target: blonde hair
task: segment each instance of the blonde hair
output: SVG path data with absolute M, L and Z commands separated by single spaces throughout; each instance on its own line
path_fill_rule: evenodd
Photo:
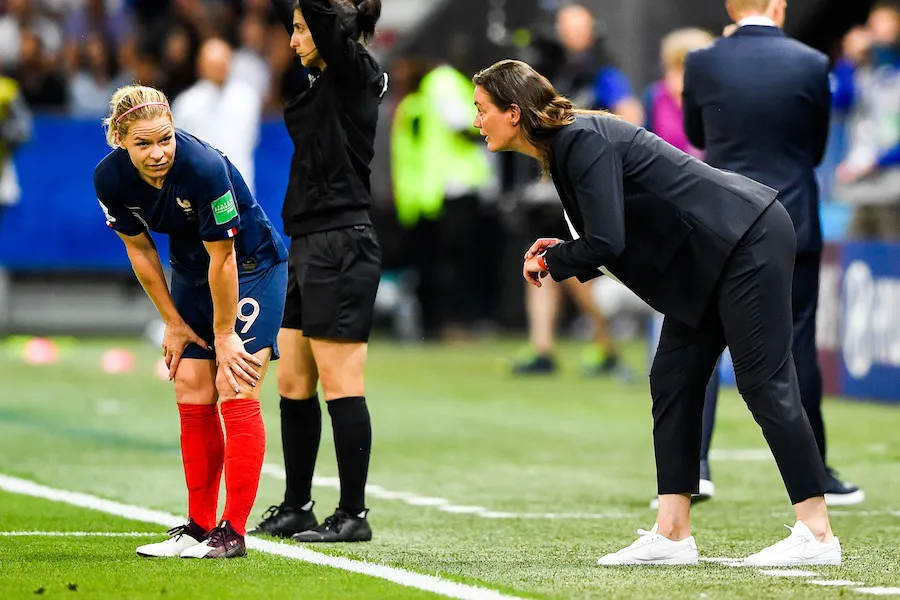
M 727 0 L 727 4 L 734 12 L 741 13 L 749 11 L 756 11 L 760 13 L 766 12 L 771 4 L 772 0 Z
M 110 101 L 110 109 L 109 116 L 102 121 L 108 145 L 113 148 L 119 148 L 116 138 L 116 132 L 121 140 L 125 138 L 132 123 L 141 120 L 152 119 L 163 116 L 167 116 L 172 119 L 168 100 L 164 93 L 154 88 L 140 85 L 128 85 L 120 88 L 114 93 Z
M 707 47 L 715 41 L 714 36 L 705 30 L 697 28 L 686 28 L 673 31 L 664 37 L 661 43 L 661 61 L 664 69 L 679 68 L 683 67 L 687 56 L 690 52 Z

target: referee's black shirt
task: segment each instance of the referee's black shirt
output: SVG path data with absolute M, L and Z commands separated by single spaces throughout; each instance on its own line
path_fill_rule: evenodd
M 373 158 L 378 108 L 387 89 L 387 75 L 361 44 L 350 39 L 328 0 L 299 0 L 300 7 L 316 46 L 326 65 L 324 72 L 314 68 L 299 93 L 286 103 L 284 112 L 286 125 L 294 145 L 289 178 L 282 214 L 286 234 L 295 236 L 349 226 L 370 224 L 370 162 Z M 293 30 L 293 0 L 273 0 L 276 12 L 290 34 Z

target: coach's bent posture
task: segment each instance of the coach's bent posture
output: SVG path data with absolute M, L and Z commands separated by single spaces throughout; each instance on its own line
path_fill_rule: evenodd
M 579 237 L 570 243 L 555 239 L 538 239 L 526 254 L 522 275 L 535 286 L 547 272 L 558 282 L 573 276 L 585 281 L 599 275 L 602 266 L 666 317 L 650 377 L 659 499 L 658 522 L 635 543 L 598 561 L 602 565 L 641 564 L 693 564 L 699 560 L 689 521 L 690 495 L 697 492 L 702 411 L 705 386 L 719 354 L 727 344 L 733 353 L 738 388 L 760 426 L 778 464 L 798 519 L 789 538 L 745 559 L 748 565 L 840 564 L 841 548 L 832 532 L 823 496 L 827 483 L 826 471 L 801 403 L 791 351 L 791 279 L 795 246 L 794 226 L 774 190 L 738 174 L 719 171 L 678 150 L 647 131 L 603 113 L 580 113 L 542 76 L 525 63 L 507 59 L 475 75 L 476 126 L 481 129 L 491 151 L 513 150 L 538 159 L 553 178 L 565 210 Z
M 170 540 L 138 547 L 138 555 L 157 557 L 229 558 L 245 555 L 245 525 L 257 493 L 266 444 L 264 424 L 260 413 L 259 392 L 269 361 L 278 357 L 276 339 L 283 314 L 287 280 L 287 249 L 239 173 L 225 156 L 199 139 L 174 127 L 167 97 L 157 89 L 129 85 L 114 93 L 106 126 L 108 144 L 114 148 L 95 168 L 95 189 L 108 224 L 124 242 L 134 272 L 166 324 L 163 349 L 180 414 L 182 455 L 188 492 L 188 523 L 170 530 Z M 170 291 L 149 230 L 169 235 L 172 283 Z M 216 526 L 219 488 L 224 468 L 227 498 L 221 522 Z M 223 437 L 217 401 L 228 438 Z

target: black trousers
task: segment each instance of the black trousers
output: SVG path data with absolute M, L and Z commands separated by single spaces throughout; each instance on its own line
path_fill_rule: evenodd
M 822 379 L 818 360 L 815 337 L 816 331 L 816 315 L 819 292 L 821 253 L 801 253 L 796 256 L 793 274 L 792 306 L 793 314 L 793 355 L 799 383 L 801 401 L 812 429 L 821 457 L 826 462 L 826 441 L 824 423 L 822 413 Z M 713 433 L 719 386 L 718 370 L 715 369 L 706 389 L 703 422 L 703 437 L 701 449 L 701 459 L 707 459 Z
M 777 463 L 792 503 L 824 494 L 827 484 L 825 467 L 801 401 L 797 375 L 792 355 L 792 280 L 796 239 L 791 220 L 783 206 L 776 201 L 763 214 L 739 243 L 726 265 L 701 324 L 696 329 L 668 317 L 664 320 L 658 350 L 650 373 L 658 494 L 697 493 L 701 440 L 701 423 L 705 390 L 716 361 L 727 344 L 732 353 L 738 389 L 760 427 Z

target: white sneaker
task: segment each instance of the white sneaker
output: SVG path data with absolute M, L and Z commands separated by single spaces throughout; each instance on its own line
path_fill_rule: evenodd
M 805 524 L 798 521 L 793 527 L 786 526 L 791 532 L 790 536 L 744 559 L 743 564 L 747 566 L 795 566 L 818 565 L 840 565 L 842 561 L 842 554 L 840 544 L 837 536 L 827 542 L 820 542 Z
M 691 501 L 692 504 L 703 501 L 708 500 L 713 498 L 715 494 L 715 487 L 712 481 L 707 479 L 700 479 L 699 482 L 698 494 L 692 494 Z M 653 510 L 658 510 L 659 506 L 658 497 L 654 497 L 650 503 L 649 508 Z
M 165 541 L 141 546 L 137 548 L 136 552 L 139 556 L 146 557 L 180 557 L 183 551 L 200 543 L 204 537 L 206 532 L 199 526 L 190 519 L 187 524 L 173 528 L 167 532 L 171 537 Z
M 639 528 L 637 532 L 641 537 L 629 546 L 615 553 L 606 555 L 600 558 L 597 564 L 601 566 L 614 565 L 629 565 L 644 564 L 667 565 L 692 565 L 698 563 L 698 552 L 693 535 L 681 541 L 673 541 L 657 533 L 659 524 L 655 524 L 649 532 Z

